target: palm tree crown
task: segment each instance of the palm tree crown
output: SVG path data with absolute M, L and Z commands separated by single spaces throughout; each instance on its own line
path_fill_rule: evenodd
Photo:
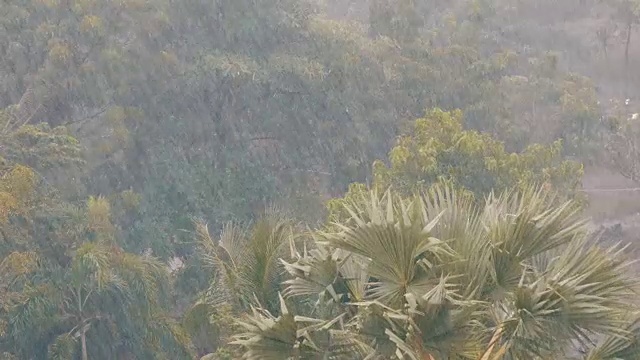
M 368 198 L 350 200 L 344 206 L 350 217 L 347 221 L 314 233 L 303 246 L 292 246 L 293 261 L 282 261 L 291 278 L 285 282 L 279 317 L 260 307 L 254 308 L 241 325 L 246 329 L 233 342 L 243 347 L 245 359 L 513 359 L 638 359 L 638 325 L 629 309 L 637 282 L 627 274 L 628 263 L 622 255 L 623 247 L 602 248 L 593 243 L 577 203 L 562 200 L 538 188 L 489 196 L 482 206 L 448 187 L 436 187 L 428 192 L 409 199 L 400 198 L 389 191 L 381 195 L 370 193 Z M 312 303 L 310 308 L 295 307 L 309 312 L 302 316 L 290 312 L 291 304 Z

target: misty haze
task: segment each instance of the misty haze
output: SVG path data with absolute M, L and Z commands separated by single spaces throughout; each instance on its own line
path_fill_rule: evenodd
M 0 0 L 0 360 L 574 360 L 640 360 L 640 165 L 640 0 Z

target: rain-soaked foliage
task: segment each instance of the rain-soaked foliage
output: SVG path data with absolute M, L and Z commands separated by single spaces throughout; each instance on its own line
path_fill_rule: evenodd
M 581 183 L 586 167 L 600 166 L 637 184 L 640 180 L 640 30 L 639 0 L 4 0 L 0 2 L 0 359 L 280 359 L 638 359 L 640 338 L 633 292 L 636 284 L 627 267 L 628 251 L 593 241 L 582 210 L 590 204 Z

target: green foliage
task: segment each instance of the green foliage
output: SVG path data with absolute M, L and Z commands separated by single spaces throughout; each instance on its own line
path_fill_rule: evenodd
M 254 299 L 267 308 L 275 310 L 278 305 L 272 303 L 281 282 L 281 272 L 278 260 L 286 251 L 292 236 L 292 228 L 289 222 L 280 218 L 277 214 L 268 214 L 261 218 L 246 232 L 241 228 L 231 224 L 225 227 L 218 240 L 214 241 L 210 235 L 206 224 L 199 222 L 196 226 L 200 252 L 207 266 L 214 271 L 216 283 L 212 284 L 211 293 L 229 291 L 229 298 L 223 299 L 246 308 Z M 215 290 L 219 287 L 225 290 Z
M 184 245 L 187 216 L 206 216 L 213 227 L 234 220 L 251 220 L 266 202 L 308 210 L 299 216 L 318 220 L 321 201 L 366 178 L 372 161 L 384 156 L 404 120 L 420 117 L 424 108 L 463 109 L 465 128 L 481 130 L 496 136 L 511 151 L 521 151 L 532 143 L 550 144 L 563 138 L 564 152 L 581 155 L 584 144 L 592 144 L 592 125 L 597 118 L 593 86 L 587 79 L 565 73 L 558 64 L 562 60 L 538 50 L 522 54 L 520 44 L 498 36 L 504 26 L 490 13 L 503 7 L 488 1 L 475 1 L 472 5 L 437 1 L 378 1 L 372 4 L 369 24 L 332 20 L 322 13 L 320 1 L 271 0 L 259 2 L 251 0 L 183 1 L 163 0 L 121 2 L 13 0 L 7 4 L 0 35 L 8 45 L 0 50 L 0 107 L 7 107 L 1 117 L 12 131 L 23 126 L 21 137 L 11 153 L 38 171 L 56 169 L 55 187 L 75 201 L 99 194 L 112 199 L 128 189 L 141 196 L 134 212 L 114 209 L 114 221 L 127 250 L 139 252 L 149 247 L 162 258 L 194 251 Z M 84 162 L 79 168 L 60 170 L 60 165 L 81 150 Z M 525 77 L 526 85 L 513 81 Z
M 3 139 L 3 156 L 10 161 L 20 161 L 31 167 L 41 170 L 51 170 L 56 168 L 65 167 L 72 165 L 83 165 L 80 156 L 80 147 L 78 141 L 70 135 L 65 128 L 59 127 L 52 129 L 45 123 L 35 125 L 27 125 L 23 126 Z
M 48 357 L 53 360 L 68 360 L 73 359 L 77 346 L 77 338 L 74 337 L 68 334 L 61 335 L 49 346 Z
M 314 239 L 292 239 L 292 224 L 277 218 L 255 219 L 265 204 L 274 203 L 311 222 L 322 220 L 324 200 L 348 194 L 329 203 L 330 218 L 347 227 L 359 222 L 343 205 L 373 201 L 365 182 L 373 160 L 389 155 L 388 161 L 375 161 L 370 187 L 380 190 L 392 187 L 404 196 L 428 189 L 434 184 L 462 188 L 456 196 L 469 208 L 490 193 L 537 183 L 572 196 L 583 169 L 564 155 L 584 160 L 599 155 L 600 80 L 569 72 L 589 68 L 592 53 L 585 32 L 546 25 L 551 18 L 569 22 L 580 16 L 578 1 L 371 1 L 368 24 L 329 19 L 320 0 L 125 0 L 5 0 L 0 15 L 0 358 L 82 358 L 84 348 L 89 358 L 192 358 L 191 345 L 217 359 L 240 358 L 236 347 L 225 345 L 237 329 L 231 320 L 255 306 L 246 334 L 238 340 L 249 349 L 286 331 L 287 347 L 297 347 L 292 356 L 322 358 L 327 352 L 346 359 L 374 349 L 385 354 L 418 351 L 412 342 L 424 320 L 410 310 L 424 311 L 424 302 L 404 299 L 395 279 L 373 266 L 362 272 L 362 253 L 377 247 L 352 248 L 316 234 Z M 417 255 L 394 271 L 424 275 L 424 265 L 467 254 L 444 240 L 415 250 L 419 221 L 408 225 L 406 246 Z M 626 176 L 633 177 L 633 124 L 622 124 L 608 137 L 610 157 Z M 623 356 L 634 350 L 624 339 L 605 339 L 594 357 Z M 636 26 L 635 1 L 607 1 L 625 24 Z M 190 217 L 203 217 L 216 229 L 229 222 L 254 224 L 248 229 L 232 225 L 213 238 L 202 223 L 194 225 Z M 492 330 L 483 317 L 480 336 L 467 341 L 474 358 Z M 455 278 L 443 277 L 439 295 L 458 296 Z M 371 286 L 380 283 L 385 289 L 377 304 L 352 305 L 369 301 Z M 167 273 L 161 260 L 182 259 L 187 267 Z M 408 120 L 420 117 L 403 137 L 388 151 Z M 312 308 L 318 320 L 289 316 Z M 181 315 L 189 304 L 182 329 L 169 314 Z M 251 340 L 265 322 L 272 333 Z M 530 336 L 505 327 L 502 337 Z M 284 305 L 277 293 L 300 300 Z M 523 274 L 517 263 L 506 261 L 514 273 Z M 403 231 L 389 228 L 388 236 L 403 237 Z M 398 218 L 416 215 L 393 208 Z M 192 229 L 199 235 L 199 245 L 190 241 Z M 393 267 L 389 259 L 378 258 L 380 266 Z M 454 319 L 477 319 L 464 311 Z M 544 16 L 534 15 L 538 8 L 548 10 Z M 389 255 L 406 256 L 390 247 Z M 589 28 L 587 19 L 575 27 Z M 452 238 L 466 234 L 464 226 Z M 365 209 L 351 209 L 362 217 Z
M 0 350 L 9 356 L 28 358 L 74 359 L 79 356 L 95 358 L 112 358 L 129 354 L 139 358 L 156 358 L 165 354 L 170 358 L 191 358 L 190 340 L 166 313 L 168 309 L 169 279 L 164 265 L 152 258 L 124 252 L 117 244 L 117 228 L 113 226 L 110 201 L 103 197 L 90 197 L 85 207 L 73 206 L 61 198 L 43 176 L 80 164 L 78 143 L 61 129 L 50 130 L 47 126 L 23 125 L 2 136 L 2 149 L 7 156 L 0 180 L 2 246 L 0 252 Z M 126 198 L 136 198 L 131 193 Z
M 484 126 L 497 134 L 509 148 L 522 149 L 533 143 L 548 143 L 560 138 L 564 145 L 563 153 L 573 155 L 584 161 L 588 160 L 590 155 L 598 153 L 597 143 L 600 111 L 595 87 L 590 79 L 576 74 L 561 74 L 557 69 L 557 54 L 547 54 L 543 58 L 531 60 L 531 76 L 504 76 L 493 89 L 501 94 L 480 108 L 471 109 L 471 113 L 475 114 L 480 110 L 502 109 L 502 114 L 496 114 L 497 120 Z
M 524 188 L 530 184 L 536 183 L 561 192 L 569 194 L 579 186 L 582 173 L 582 164 L 562 159 L 562 143 L 558 141 L 551 146 L 533 144 L 520 153 L 510 153 L 506 151 L 503 143 L 493 138 L 488 134 L 472 130 L 464 130 L 462 123 L 462 113 L 458 111 L 446 112 L 439 109 L 435 109 L 428 112 L 425 117 L 415 121 L 409 134 L 399 137 L 396 146 L 389 152 L 389 166 L 379 160 L 374 163 L 372 188 L 382 191 L 389 187 L 406 194 L 422 190 L 437 182 L 449 183 L 471 192 L 479 200 L 492 191 L 498 192 L 515 187 Z M 365 189 L 363 184 L 353 184 L 345 196 L 346 200 L 362 194 Z M 341 199 L 335 199 L 329 205 L 331 216 L 338 216 Z
M 390 358 L 423 359 L 466 358 L 539 359 L 564 357 L 577 343 L 586 345 L 604 336 L 612 336 L 592 351 L 593 357 L 615 352 L 634 358 L 635 326 L 628 327 L 628 307 L 637 283 L 627 272 L 628 262 L 623 255 L 624 248 L 591 246 L 585 220 L 581 219 L 579 205 L 571 200 L 560 204 L 549 192 L 531 187 L 489 197 L 485 205 L 478 205 L 445 185 L 411 198 L 401 198 L 392 193 L 369 194 L 369 200 L 349 202 L 344 206 L 351 219 L 338 224 L 339 229 L 316 233 L 314 239 L 287 269 L 291 276 L 286 292 L 292 301 L 296 298 L 318 298 L 311 320 L 306 313 L 290 313 L 284 304 L 280 316 L 276 318 L 263 310 L 254 310 L 244 325 L 246 330 L 235 343 L 243 346 L 245 359 L 258 359 L 278 351 L 295 359 L 335 358 Z M 351 341 L 324 343 L 315 339 L 326 339 L 338 334 Z M 340 316 L 320 317 L 327 308 L 333 308 Z M 311 346 L 311 354 L 304 353 L 305 346 Z M 304 322 L 315 325 L 302 328 Z
M 628 118 L 620 116 L 610 119 L 610 130 L 606 135 L 606 155 L 609 163 L 618 173 L 635 182 L 640 181 L 640 169 L 638 161 L 640 155 L 637 144 L 640 139 L 640 122 L 636 115 L 632 115 L 632 117 Z
M 341 317 L 328 321 L 295 316 L 289 312 L 284 299 L 280 298 L 281 305 L 280 314 L 277 318 L 266 311 L 259 309 L 253 309 L 252 315 L 242 324 L 247 333 L 239 334 L 233 344 L 241 345 L 247 350 L 242 357 L 246 359 L 282 359 L 283 357 L 295 359 L 325 359 L 328 355 L 335 359 L 352 359 L 355 354 L 365 355 L 370 348 L 349 337 L 349 334 L 340 328 Z
M 370 6 L 370 14 L 371 32 L 375 35 L 387 36 L 400 41 L 410 41 L 415 39 L 419 34 L 420 29 L 424 22 L 422 15 L 419 11 L 415 1 L 411 0 L 390 1 L 384 0 L 374 0 Z
M 51 357 L 72 358 L 81 352 L 79 339 L 83 339 L 83 348 L 92 358 L 112 357 L 116 354 L 132 354 L 139 358 L 164 354 L 172 358 L 190 358 L 189 340 L 165 313 L 168 288 L 167 272 L 162 264 L 151 258 L 124 253 L 121 249 L 87 241 L 75 251 L 68 266 L 64 268 L 37 268 L 37 273 L 49 280 L 45 283 L 32 276 L 27 283 L 23 297 L 7 308 L 7 315 L 11 320 L 6 333 L 10 351 L 22 357 L 42 356 L 41 347 L 47 348 Z M 34 331 L 34 327 L 40 327 L 42 331 Z M 57 335 L 53 339 L 50 334 Z
M 199 220 L 195 223 L 199 256 L 202 260 L 205 268 L 212 272 L 209 287 L 200 294 L 200 298 L 187 311 L 184 319 L 185 325 L 194 338 L 200 340 L 199 347 L 210 352 L 215 351 L 220 356 L 232 350 L 224 346 L 229 340 L 234 331 L 235 315 L 249 309 L 255 301 L 276 314 L 278 308 L 277 295 L 283 280 L 283 271 L 280 259 L 284 257 L 293 239 L 293 224 L 273 211 L 269 211 L 254 223 L 246 230 L 237 225 L 231 224 L 225 226 L 218 240 L 212 238 L 206 224 Z

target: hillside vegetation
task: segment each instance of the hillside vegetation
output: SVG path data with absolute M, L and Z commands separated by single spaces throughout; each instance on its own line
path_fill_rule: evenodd
M 633 307 L 636 281 L 629 271 L 631 251 L 592 236 L 585 215 L 612 218 L 604 199 L 582 187 L 585 169 L 599 169 L 636 185 L 640 180 L 640 3 L 636 0 L 3 0 L 0 6 L 0 360 L 19 359 L 546 359 L 569 358 L 596 360 L 639 359 L 638 308 Z

